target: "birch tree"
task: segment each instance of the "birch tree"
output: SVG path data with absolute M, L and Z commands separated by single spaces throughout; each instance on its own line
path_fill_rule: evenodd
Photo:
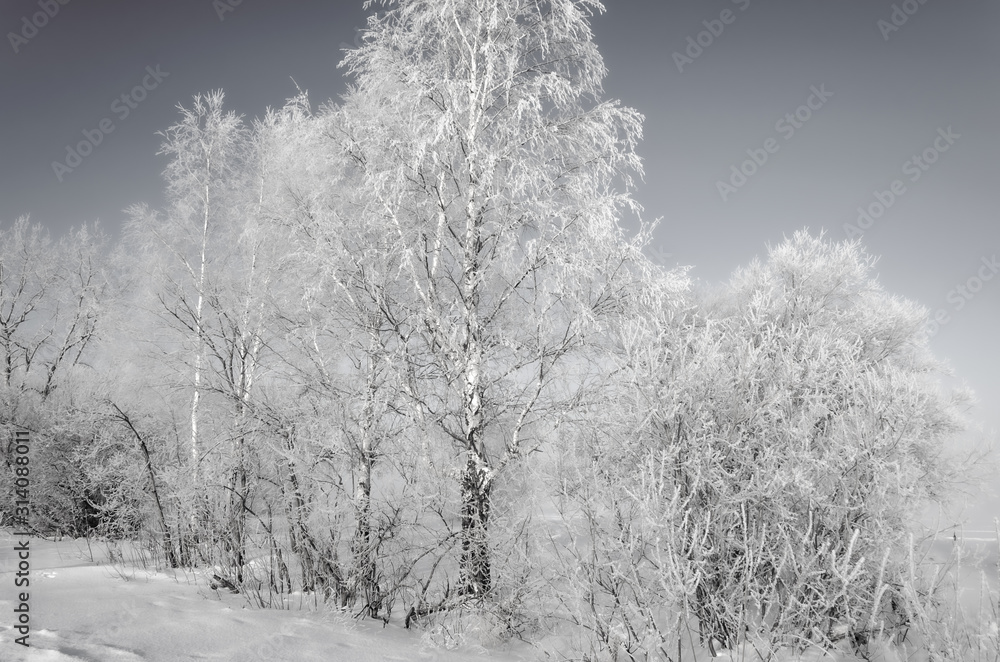
M 178 106 L 182 119 L 163 133 L 164 142 L 159 153 L 170 157 L 165 174 L 171 207 L 162 226 L 155 220 L 137 231 L 157 238 L 171 255 L 174 263 L 179 269 L 177 275 L 167 276 L 175 291 L 162 300 L 167 313 L 189 332 L 194 341 L 190 427 L 191 471 L 196 475 L 199 469 L 199 413 L 205 356 L 205 302 L 208 294 L 210 253 L 213 237 L 218 241 L 215 225 L 222 224 L 227 216 L 226 187 L 231 185 L 236 167 L 236 150 L 243 130 L 241 118 L 223 110 L 224 94 L 219 91 L 204 95 L 196 95 L 191 108 Z
M 204 388 L 222 397 L 229 419 L 229 456 L 220 479 L 225 504 L 221 518 L 223 547 L 234 585 L 242 586 L 247 544 L 247 515 L 253 504 L 256 485 L 250 482 L 251 456 L 260 451 L 254 400 L 259 395 L 258 382 L 267 349 L 276 333 L 269 329 L 277 312 L 271 284 L 286 263 L 287 246 L 275 235 L 268 221 L 280 183 L 275 130 L 277 115 L 270 112 L 263 119 L 255 121 L 247 131 L 236 130 L 233 142 L 226 146 L 227 167 L 219 173 L 229 212 L 217 225 L 215 232 L 230 239 L 213 262 L 217 274 L 207 290 L 203 279 L 199 291 L 200 319 L 208 319 L 201 333 L 202 348 L 206 356 Z
M 280 322 L 289 348 L 282 357 L 285 368 L 315 413 L 299 416 L 300 425 L 319 417 L 312 426 L 325 430 L 319 453 L 325 457 L 345 457 L 346 463 L 336 469 L 348 485 L 354 512 L 353 531 L 341 552 L 350 558 L 347 571 L 330 578 L 343 604 L 361 602 L 360 613 L 387 618 L 380 610 L 391 601 L 387 584 L 380 562 L 380 548 L 386 537 L 395 535 L 393 506 L 387 504 L 386 490 L 375 500 L 384 457 L 391 456 L 396 464 L 402 459 L 388 447 L 404 427 L 398 411 L 398 388 L 391 358 L 397 347 L 387 316 L 384 292 L 391 287 L 397 273 L 399 258 L 378 226 L 365 226 L 352 166 L 329 133 L 341 130 L 342 112 L 335 106 L 326 106 L 315 116 L 302 93 L 267 121 L 281 152 L 282 183 L 271 229 L 292 239 L 285 244 L 289 265 L 282 273 L 296 273 L 295 284 L 282 296 Z M 310 556 L 306 545 L 300 545 L 303 555 Z
M 202 416 L 209 372 L 227 368 L 210 362 L 220 354 L 228 356 L 226 349 L 210 354 L 209 340 L 220 336 L 219 318 L 210 314 L 210 302 L 218 299 L 228 277 L 226 260 L 232 257 L 239 206 L 235 191 L 245 190 L 237 185 L 245 131 L 241 118 L 224 110 L 222 91 L 195 96 L 191 107 L 178 106 L 182 119 L 162 133 L 163 141 L 159 154 L 169 157 L 165 171 L 167 207 L 161 214 L 144 206 L 132 207 L 124 238 L 131 255 L 131 267 L 137 275 L 136 312 L 146 313 L 144 330 L 151 338 L 142 349 L 159 354 L 160 363 L 175 373 L 177 386 L 190 394 L 185 425 L 187 491 L 175 484 L 176 494 L 185 494 L 177 506 L 188 512 L 190 534 L 178 536 L 180 563 L 194 562 L 192 554 L 199 550 L 204 558 L 208 550 L 195 545 L 204 541 L 200 528 L 216 526 L 209 522 L 209 495 L 203 475 L 205 443 L 219 433 L 231 417 L 206 417 Z M 169 388 L 172 383 L 155 385 L 152 390 Z
M 436 427 L 440 441 L 456 451 L 461 547 L 457 593 L 460 599 L 490 595 L 493 584 L 489 531 L 495 485 L 510 469 L 545 441 L 531 432 L 543 415 L 553 427 L 571 398 L 568 375 L 573 362 L 625 294 L 639 244 L 626 241 L 619 221 L 639 209 L 630 194 L 642 168 L 634 149 L 641 136 L 641 115 L 601 96 L 605 68 L 587 22 L 602 6 L 599 2 L 560 0 L 401 0 L 370 19 L 361 47 L 347 53 L 343 65 L 354 80 L 344 104 L 344 120 L 334 136 L 360 172 L 358 187 L 365 197 L 361 221 L 392 239 L 392 251 L 400 256 L 399 286 L 392 291 L 393 306 L 384 311 L 405 352 L 404 383 L 412 414 Z

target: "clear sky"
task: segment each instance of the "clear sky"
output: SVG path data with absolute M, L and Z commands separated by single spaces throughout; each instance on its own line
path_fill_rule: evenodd
M 879 277 L 888 290 L 918 301 L 942 315 L 932 346 L 981 397 L 974 416 L 988 428 L 1000 428 L 1000 272 L 1000 227 L 997 204 L 1000 145 L 1000 4 L 993 0 L 847 0 L 823 2 L 796 0 L 609 0 L 606 14 L 593 20 L 596 39 L 610 70 L 605 92 L 646 115 L 645 183 L 637 195 L 650 218 L 663 217 L 651 253 L 666 264 L 694 265 L 693 276 L 716 282 L 798 228 L 825 229 L 833 239 L 860 232 L 869 251 L 880 256 Z M 0 223 L 6 225 L 25 213 L 54 230 L 97 219 L 113 233 L 123 221 L 122 209 L 135 202 L 161 203 L 163 161 L 156 134 L 177 120 L 176 106 L 200 92 L 224 88 L 230 108 L 253 118 L 295 94 L 295 82 L 318 103 L 344 92 L 339 50 L 354 44 L 366 14 L 360 0 L 99 0 L 1 0 L 0 5 Z M 97 145 L 77 161 L 66 149 L 88 139 Z M 991 504 L 980 508 L 980 516 L 999 514 Z

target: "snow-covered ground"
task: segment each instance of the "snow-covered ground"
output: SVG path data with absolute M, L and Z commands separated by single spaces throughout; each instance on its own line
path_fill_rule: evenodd
M 104 547 L 81 540 L 50 541 L 36 538 L 30 540 L 30 648 L 15 644 L 18 594 L 25 589 L 15 587 L 18 542 L 9 530 L 0 530 L 0 662 L 175 662 L 201 660 L 245 662 L 311 661 L 334 662 L 430 661 L 455 662 L 525 662 L 534 658 L 533 652 L 525 643 L 508 650 L 488 650 L 471 645 L 448 651 L 430 644 L 420 630 L 406 631 L 396 623 L 384 628 L 376 621 L 355 622 L 347 617 L 310 609 L 268 610 L 246 608 L 243 597 L 211 589 L 203 575 L 183 572 L 167 573 L 108 563 Z M 995 537 L 986 532 L 966 532 L 963 548 L 970 552 L 962 599 L 965 607 L 975 609 L 979 596 L 980 567 L 989 584 L 995 584 L 997 560 Z M 954 543 L 949 539 L 936 543 L 934 557 L 947 558 Z M 820 653 L 811 652 L 800 659 L 832 660 Z M 902 660 L 898 653 L 885 651 L 884 660 Z M 751 657 L 723 654 L 718 660 Z M 707 650 L 695 655 L 701 660 Z M 856 659 L 842 655 L 838 660 Z
M 310 610 L 262 610 L 245 608 L 243 597 L 210 589 L 202 577 L 185 573 L 169 574 L 140 570 L 122 571 L 124 566 L 93 562 L 85 541 L 62 540 L 58 543 L 35 538 L 30 541 L 30 649 L 14 643 L 19 634 L 14 630 L 18 593 L 24 589 L 15 587 L 16 541 L 9 530 L 0 530 L 0 659 L 4 662 L 143 662 L 199 660 L 246 662 L 264 661 L 329 662 L 433 661 L 450 662 L 512 662 L 530 659 L 530 651 L 491 651 L 470 647 L 450 651 L 426 645 L 419 631 L 407 631 L 391 624 L 383 629 L 380 622 L 358 622 Z M 93 559 L 103 560 L 104 550 L 93 544 Z

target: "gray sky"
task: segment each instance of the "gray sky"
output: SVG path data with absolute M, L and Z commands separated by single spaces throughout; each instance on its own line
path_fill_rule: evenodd
M 665 264 L 695 265 L 693 276 L 716 282 L 799 228 L 825 229 L 831 238 L 845 238 L 852 223 L 871 252 L 880 256 L 879 277 L 887 289 L 922 303 L 946 319 L 932 340 L 933 347 L 978 393 L 982 402 L 973 415 L 988 428 L 1000 428 L 1000 351 L 1000 276 L 993 258 L 1000 255 L 997 202 L 1000 144 L 1000 3 L 990 0 L 843 0 L 832 2 L 794 0 L 609 0 L 608 13 L 594 20 L 595 37 L 610 70 L 605 92 L 646 114 L 646 182 L 638 194 L 650 218 L 663 217 L 652 251 Z M 7 225 L 24 213 L 54 230 L 97 219 L 114 233 L 129 203 L 161 203 L 163 157 L 156 156 L 159 132 L 177 120 L 176 106 L 200 92 L 224 88 L 230 108 L 253 118 L 296 93 L 292 78 L 318 102 L 341 94 L 345 84 L 336 66 L 342 48 L 353 44 L 366 15 L 360 1 L 265 0 L 144 0 L 4 0 L 0 5 L 0 82 L 0 223 Z M 77 163 L 66 148 L 100 134 L 100 143 Z M 979 507 L 979 520 L 997 515 L 995 502 Z M 859 206 L 870 214 L 859 222 Z

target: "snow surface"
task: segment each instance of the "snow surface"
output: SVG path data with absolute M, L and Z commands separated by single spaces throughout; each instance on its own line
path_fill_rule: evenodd
M 189 660 L 248 662 L 384 662 L 526 662 L 535 658 L 535 651 L 523 643 L 506 650 L 490 650 L 470 645 L 449 650 L 431 645 L 420 630 L 408 631 L 393 623 L 384 628 L 377 620 L 357 622 L 345 616 L 311 609 L 269 610 L 247 608 L 244 597 L 210 589 L 203 574 L 146 570 L 126 563 L 108 564 L 106 549 L 96 543 L 67 539 L 56 542 L 32 537 L 30 544 L 30 649 L 14 643 L 16 595 L 25 589 L 15 587 L 17 541 L 9 530 L 0 529 L 0 662 L 179 662 Z M 962 601 L 969 608 L 979 599 L 979 568 L 995 570 L 986 574 L 994 588 L 998 563 L 996 539 L 987 532 L 967 532 L 964 546 L 979 557 L 964 582 Z M 855 656 L 829 656 L 814 650 L 795 659 L 833 662 L 856 660 Z M 745 652 L 721 651 L 717 661 L 754 659 Z M 936 543 L 935 557 L 948 558 L 953 544 L 950 539 Z M 899 652 L 884 650 L 878 657 L 886 662 L 902 662 Z M 703 660 L 709 655 L 701 650 L 692 657 Z
M 520 662 L 531 659 L 531 651 L 486 651 L 479 646 L 447 650 L 426 644 L 419 631 L 408 631 L 391 624 L 384 629 L 379 621 L 360 622 L 315 610 L 265 610 L 246 608 L 243 597 L 210 589 L 203 577 L 181 572 L 169 574 L 92 561 L 86 541 L 65 539 L 57 543 L 32 537 L 30 544 L 30 649 L 13 642 L 20 635 L 13 629 L 16 594 L 25 589 L 15 588 L 16 541 L 9 529 L 0 533 L 0 662 L 177 662 L 187 660 L 250 662 L 260 661 L 333 662 L 431 661 L 452 662 Z M 93 559 L 105 559 L 104 550 L 92 543 Z

